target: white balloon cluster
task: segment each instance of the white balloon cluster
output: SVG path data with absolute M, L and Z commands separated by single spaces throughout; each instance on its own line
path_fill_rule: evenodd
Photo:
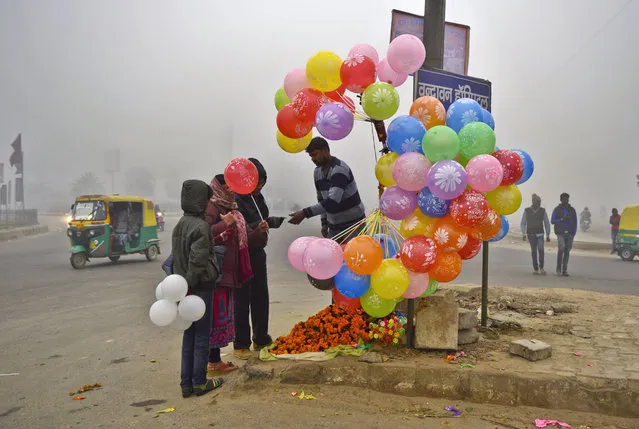
M 169 326 L 174 329 L 180 331 L 188 329 L 192 323 L 200 319 L 204 316 L 206 310 L 206 306 L 204 302 L 199 296 L 193 295 L 187 296 L 188 288 L 187 282 L 181 275 L 173 274 L 166 277 L 157 287 L 155 291 L 155 295 L 157 300 L 151 307 L 149 311 L 149 316 L 152 322 L 158 326 Z

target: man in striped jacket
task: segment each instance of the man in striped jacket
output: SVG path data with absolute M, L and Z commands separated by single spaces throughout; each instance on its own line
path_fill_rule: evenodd
M 334 238 L 360 222 L 365 218 L 365 209 L 360 197 L 354 176 L 349 166 L 344 162 L 330 154 L 330 148 L 327 141 L 320 137 L 314 137 L 306 150 L 314 164 L 317 166 L 314 172 L 314 179 L 317 192 L 317 204 L 291 214 L 289 222 L 296 225 L 301 223 L 304 219 L 320 215 L 322 223 L 322 236 L 330 238 Z M 352 233 L 345 237 L 339 237 L 340 241 L 349 241 L 341 239 L 354 237 L 357 233 Z

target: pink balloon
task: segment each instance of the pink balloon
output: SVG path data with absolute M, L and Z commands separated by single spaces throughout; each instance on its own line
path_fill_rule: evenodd
M 393 178 L 399 187 L 407 191 L 419 191 L 427 186 L 427 176 L 432 164 L 424 155 L 416 152 L 408 152 L 401 155 L 395 162 L 392 171 Z
M 380 209 L 384 215 L 393 220 L 403 220 L 411 214 L 413 213 L 417 206 L 417 194 L 412 191 L 406 191 L 397 186 L 393 186 L 385 190 L 380 199 Z
M 395 71 L 388 63 L 386 57 L 377 64 L 378 79 L 380 82 L 384 82 L 389 83 L 393 86 L 396 87 L 400 86 L 407 80 L 408 74 Z
M 310 88 L 311 85 L 307 78 L 306 74 L 306 70 L 303 68 L 295 68 L 288 73 L 285 78 L 283 87 L 285 92 L 290 99 L 293 100 L 296 94 L 301 90 L 305 88 Z
M 338 273 L 342 265 L 343 259 L 343 250 L 339 243 L 333 240 L 324 238 L 317 239 L 309 244 L 304 254 L 304 266 L 308 274 L 312 277 L 319 280 L 326 280 L 332 278 Z
M 503 167 L 497 158 L 486 154 L 482 154 L 474 157 L 467 163 L 466 168 L 468 185 L 475 190 L 484 193 L 489 192 L 499 187 L 502 181 L 504 172 Z
M 317 240 L 317 237 L 300 237 L 292 242 L 288 250 L 288 259 L 291 265 L 297 270 L 304 272 L 306 272 L 304 265 L 304 254 L 309 244 Z
M 397 72 L 411 74 L 419 70 L 423 64 L 426 57 L 426 53 L 424 45 L 420 39 L 413 35 L 408 34 L 404 34 L 395 38 L 390 44 L 387 54 L 388 64 Z
M 429 277 L 428 273 L 416 273 L 408 270 L 409 280 L 409 287 L 403 295 L 404 298 L 411 299 L 418 298 L 428 289 L 429 285 Z
M 354 46 L 349 52 L 348 57 L 352 57 L 356 54 L 360 54 L 370 58 L 376 65 L 379 61 L 379 57 L 376 49 L 371 45 L 366 43 L 362 43 Z

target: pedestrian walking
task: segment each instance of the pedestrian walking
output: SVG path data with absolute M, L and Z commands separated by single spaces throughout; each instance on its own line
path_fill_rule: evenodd
M 567 269 L 570 253 L 577 230 L 577 216 L 576 211 L 569 203 L 570 196 L 566 193 L 562 193 L 560 197 L 560 203 L 553 211 L 551 218 L 551 222 L 554 226 L 554 230 L 558 241 L 557 267 L 556 269 L 557 275 L 569 276 Z
M 541 207 L 541 198 L 536 194 L 532 194 L 532 205 L 524 210 L 521 223 L 521 229 L 524 241 L 528 239 L 531 249 L 533 269 L 533 273 L 545 275 L 544 264 L 544 234 L 548 243 L 550 240 L 550 223 L 545 208 Z
M 613 254 L 617 251 L 616 246 L 617 239 L 619 232 L 621 217 L 618 212 L 617 208 L 613 208 L 612 211 L 609 222 L 611 226 L 611 231 L 612 247 L 611 254 Z

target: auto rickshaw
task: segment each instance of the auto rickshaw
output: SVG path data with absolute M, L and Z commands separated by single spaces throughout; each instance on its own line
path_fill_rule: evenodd
M 639 205 L 631 205 L 624 208 L 621 214 L 621 219 L 619 227 L 619 232 L 616 243 L 616 249 L 619 255 L 623 260 L 630 261 L 639 253 Z
M 156 260 L 160 252 L 157 228 L 155 206 L 151 200 L 135 196 L 107 195 L 87 195 L 78 197 L 73 205 L 67 234 L 70 239 L 71 249 L 70 262 L 73 268 L 78 269 L 83 268 L 90 259 L 107 257 L 114 263 L 118 261 L 122 255 L 135 254 L 144 254 L 149 261 Z

